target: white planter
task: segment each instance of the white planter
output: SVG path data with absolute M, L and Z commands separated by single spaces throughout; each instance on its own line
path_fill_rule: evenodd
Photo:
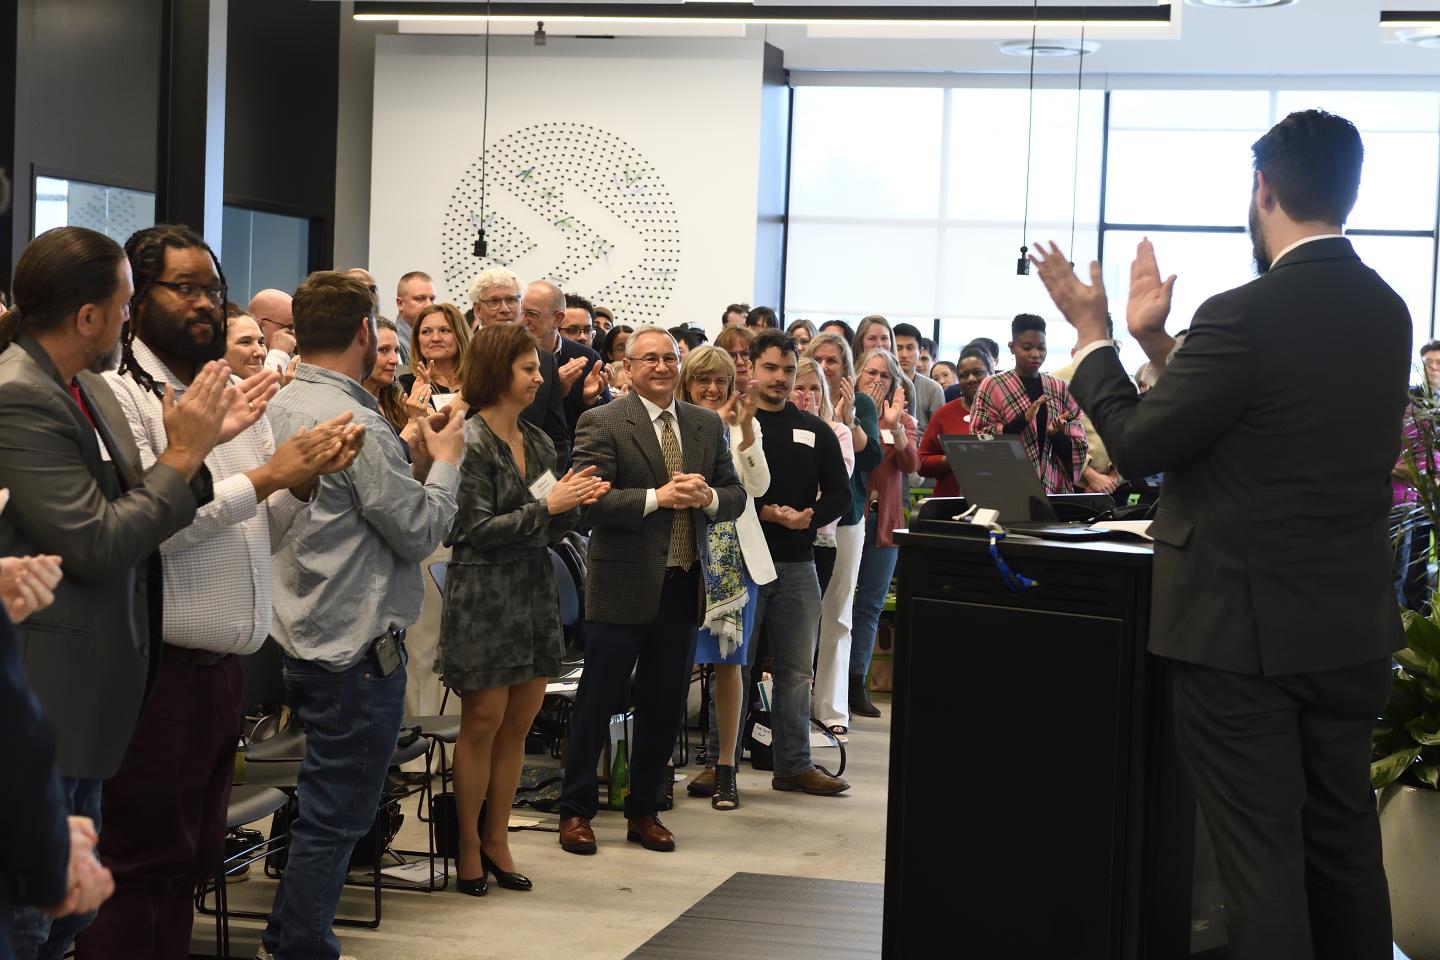
M 1436 892 L 1440 885 L 1440 792 L 1406 786 L 1390 785 L 1380 795 L 1380 819 L 1385 867 L 1388 879 L 1392 908 L 1394 941 L 1411 960 L 1440 960 L 1440 898 Z

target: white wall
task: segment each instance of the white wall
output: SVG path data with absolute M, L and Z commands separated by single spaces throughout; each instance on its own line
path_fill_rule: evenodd
M 699 323 L 713 329 L 725 303 L 748 299 L 754 278 L 762 44 L 743 40 L 588 40 L 555 37 L 539 48 L 528 39 L 496 38 L 491 41 L 486 213 L 490 257 L 504 261 L 526 281 L 547 277 L 613 308 L 621 322 Z M 469 218 L 479 212 L 479 167 L 485 70 L 483 37 L 381 36 L 376 40 L 369 266 L 381 284 L 382 305 L 399 275 L 418 268 L 434 275 L 440 297 L 466 306 L 468 282 L 488 263 L 470 254 L 475 234 Z

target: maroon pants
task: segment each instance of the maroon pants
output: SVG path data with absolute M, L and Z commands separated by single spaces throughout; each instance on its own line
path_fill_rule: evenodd
M 99 856 L 115 877 L 116 891 L 77 942 L 76 958 L 143 958 L 186 960 L 190 954 L 194 890 L 201 879 L 217 874 L 223 857 L 226 816 L 241 725 L 242 678 L 239 657 L 228 656 L 212 666 L 190 662 L 183 652 L 167 646 L 162 653 L 161 665 L 118 774 L 103 784 Z

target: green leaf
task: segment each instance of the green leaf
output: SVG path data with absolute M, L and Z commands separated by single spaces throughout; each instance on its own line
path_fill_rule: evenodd
M 1372 788 L 1379 790 L 1397 779 L 1411 764 L 1419 754 L 1421 748 L 1417 746 L 1406 750 L 1399 751 L 1371 764 L 1371 776 Z
M 1440 790 L 1440 764 L 1416 765 L 1413 772 L 1418 779 L 1432 789 Z
M 1415 672 L 1424 674 L 1435 680 L 1440 681 L 1440 626 L 1430 619 L 1408 610 L 1401 613 L 1408 646 L 1408 652 L 1417 655 L 1422 666 Z M 1412 665 L 1401 660 L 1408 670 Z
M 1431 715 L 1417 718 L 1406 724 L 1406 729 L 1415 742 L 1423 746 L 1440 746 L 1440 717 Z

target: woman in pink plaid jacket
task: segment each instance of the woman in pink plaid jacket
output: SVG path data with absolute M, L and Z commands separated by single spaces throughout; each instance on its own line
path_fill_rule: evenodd
M 973 405 L 971 429 L 975 434 L 1020 434 L 1027 454 L 1035 466 L 1047 494 L 1072 493 L 1086 462 L 1088 446 L 1078 407 L 1065 382 L 1039 371 L 1047 355 L 1044 319 L 1032 314 L 1019 314 L 1012 322 L 1012 340 L 1008 345 L 1015 362 L 1015 369 L 988 377 L 979 388 Z

